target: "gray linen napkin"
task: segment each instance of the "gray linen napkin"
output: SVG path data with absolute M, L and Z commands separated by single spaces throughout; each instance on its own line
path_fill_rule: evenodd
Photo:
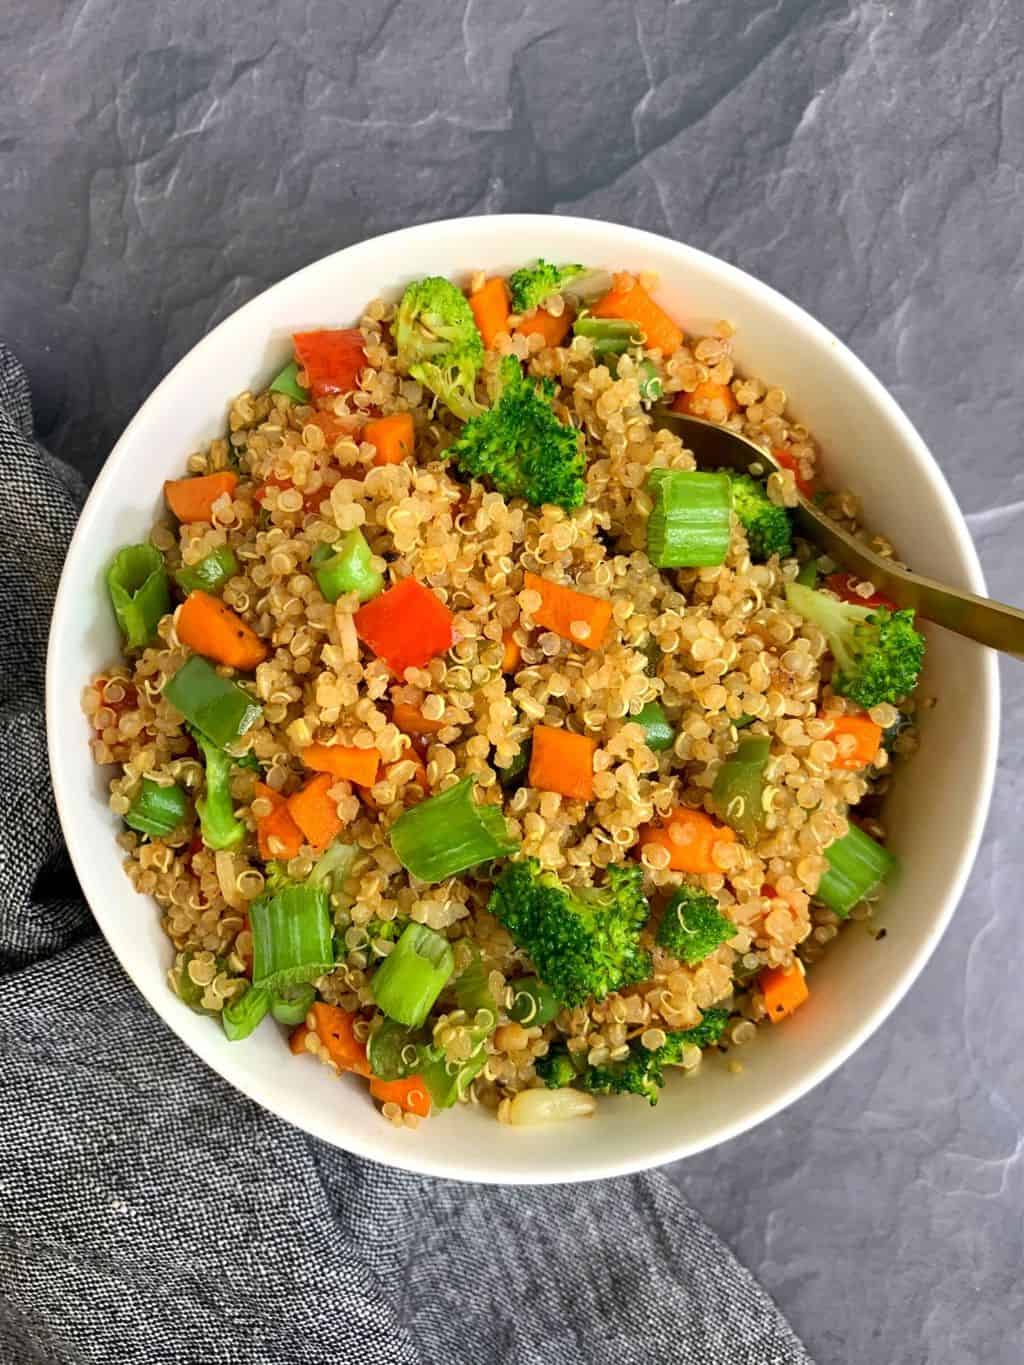
M 205 1068 L 149 1010 L 98 936 L 67 859 L 46 774 L 42 667 L 52 598 L 83 492 L 74 474 L 34 443 L 28 383 L 17 360 L 0 343 L 0 1359 L 7 1365 L 47 1362 L 242 1362 L 437 1365 L 577 1365 L 681 1362 L 685 1365 L 810 1365 L 808 1356 L 767 1295 L 660 1174 L 548 1189 L 486 1188 L 414 1177 L 354 1158 L 311 1139 L 250 1103 Z

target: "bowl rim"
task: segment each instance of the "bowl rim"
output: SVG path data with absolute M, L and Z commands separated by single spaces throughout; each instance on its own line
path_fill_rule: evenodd
M 122 452 L 132 447 L 135 431 L 158 396 L 176 384 L 179 371 L 216 347 L 220 331 L 264 307 L 269 296 L 286 293 L 296 281 L 343 257 L 356 269 L 359 255 L 390 244 L 398 260 L 402 246 L 468 232 L 519 231 L 525 238 L 549 227 L 553 219 L 570 228 L 584 244 L 588 236 L 603 239 L 613 229 L 624 246 L 648 247 L 672 257 L 682 273 L 689 264 L 706 275 L 728 281 L 777 311 L 814 346 L 828 349 L 879 404 L 900 439 L 911 449 L 928 473 L 948 520 L 972 591 L 984 595 L 987 590 L 978 555 L 962 512 L 940 466 L 906 414 L 875 374 L 832 332 L 784 294 L 740 268 L 699 249 L 652 232 L 607 220 L 582 218 L 572 215 L 523 213 L 447 218 L 406 227 L 355 242 L 291 273 L 238 308 L 189 349 L 143 401 L 110 452 L 86 500 L 67 551 L 48 633 L 46 669 L 46 720 L 49 763 L 58 814 L 70 857 L 86 900 L 106 942 L 126 974 L 166 1026 L 216 1074 L 274 1115 L 342 1150 L 408 1172 L 482 1183 L 547 1184 L 565 1182 L 565 1173 L 502 1174 L 476 1162 L 472 1154 L 459 1154 L 458 1172 L 410 1144 L 401 1161 L 383 1160 L 372 1143 L 346 1133 L 343 1144 L 329 1115 L 302 1123 L 260 1085 L 241 1074 L 215 1046 L 216 1035 L 197 1044 L 179 1026 L 169 990 L 158 992 L 138 983 L 106 928 L 103 895 L 82 854 L 74 811 L 80 796 L 66 776 L 58 740 L 57 642 L 71 591 L 72 570 L 79 547 L 101 527 L 100 514 L 108 487 L 115 481 Z M 885 996 L 846 1038 L 772 1098 L 744 1112 L 703 1138 L 682 1140 L 676 1147 L 581 1161 L 573 1183 L 636 1173 L 716 1147 L 759 1125 L 798 1101 L 846 1062 L 886 1020 L 917 980 L 954 915 L 976 858 L 986 822 L 995 784 L 1000 724 L 1000 692 L 997 656 L 989 650 L 983 660 L 984 743 L 977 759 L 982 797 L 967 815 L 969 829 L 956 873 L 934 922 Z

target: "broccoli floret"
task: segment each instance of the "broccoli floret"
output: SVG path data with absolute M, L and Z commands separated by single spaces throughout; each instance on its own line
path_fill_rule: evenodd
M 732 475 L 733 510 L 746 531 L 751 557 L 754 561 L 765 562 L 774 554 L 782 558 L 792 555 L 792 539 L 789 515 L 785 508 L 777 505 L 769 499 L 764 484 L 748 475 Z
M 488 907 L 532 960 L 538 974 L 563 1006 L 576 1006 L 591 998 L 601 1000 L 610 992 L 650 976 L 651 956 L 639 947 L 639 932 L 649 916 L 649 906 L 641 891 L 642 869 L 638 866 L 615 865 L 608 868 L 606 885 L 601 888 L 565 888 L 554 875 L 542 872 L 534 859 L 511 863 L 495 883 Z
M 701 1023 L 690 1030 L 669 1032 L 661 1048 L 649 1050 L 638 1041 L 631 1045 L 629 1056 L 619 1061 L 594 1066 L 578 1064 L 565 1047 L 557 1047 L 536 1062 L 536 1071 L 548 1088 L 576 1087 L 590 1093 L 607 1095 L 636 1094 L 647 1098 L 652 1107 L 658 1102 L 659 1092 L 664 1084 L 664 1067 L 681 1063 L 685 1049 L 696 1046 L 702 1049 L 719 1041 L 728 1020 L 728 1010 L 712 1009 L 704 1012 Z
M 559 421 L 550 403 L 555 388 L 551 381 L 536 382 L 525 378 L 518 360 L 511 355 L 502 361 L 500 372 L 501 388 L 495 406 L 469 421 L 447 452 L 465 474 L 488 482 L 507 498 L 521 497 L 533 505 L 554 504 L 570 510 L 581 505 L 584 498 L 584 459 L 578 430 Z
M 556 266 L 539 259 L 535 266 L 519 268 L 510 275 L 508 281 L 513 312 L 520 314 L 539 307 L 548 297 L 560 291 L 566 283 L 584 273 L 585 267 L 578 264 Z
M 427 277 L 408 285 L 398 308 L 393 329 L 400 365 L 435 394 L 461 419 L 467 420 L 485 410 L 474 397 L 476 377 L 483 360 L 484 347 L 468 302 L 459 289 L 442 277 Z
M 687 884 L 677 891 L 666 907 L 657 932 L 657 942 L 675 957 L 690 966 L 703 960 L 722 943 L 735 936 L 736 928 L 719 910 L 717 900 L 711 895 Z
M 820 629 L 825 636 L 835 661 L 832 685 L 836 692 L 851 699 L 867 709 L 885 702 L 894 703 L 911 692 L 916 684 L 923 660 L 925 641 L 914 625 L 914 612 L 909 609 L 893 611 L 883 607 L 859 606 L 795 583 L 786 586 L 787 602 L 793 610 Z
M 205 767 L 205 795 L 196 800 L 196 809 L 199 814 L 202 839 L 207 847 L 214 850 L 228 850 L 236 847 L 245 839 L 246 826 L 235 817 L 230 787 L 230 776 L 233 759 L 227 752 L 208 740 L 196 730 L 192 729 L 191 734 L 200 751 Z

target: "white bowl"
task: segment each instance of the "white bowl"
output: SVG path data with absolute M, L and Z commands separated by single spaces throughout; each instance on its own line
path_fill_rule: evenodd
M 795 412 L 821 442 L 828 482 L 860 493 L 868 524 L 889 537 L 915 568 L 964 588 L 984 593 L 983 577 L 967 528 L 944 477 L 907 418 L 876 378 L 829 332 L 788 300 L 734 267 L 656 235 L 600 222 L 545 216 L 498 216 L 451 221 L 410 228 L 345 249 L 286 279 L 239 310 L 194 347 L 145 402 L 112 452 L 86 504 L 65 565 L 51 628 L 47 674 L 49 753 L 58 806 L 72 861 L 97 921 L 124 968 L 163 1020 L 212 1068 L 248 1096 L 310 1133 L 349 1151 L 406 1169 L 469 1180 L 533 1183 L 594 1179 L 652 1167 L 716 1145 L 778 1112 L 832 1072 L 884 1021 L 923 967 L 952 915 L 974 859 L 989 803 L 997 751 L 998 683 L 994 655 L 938 629 L 929 629 L 928 663 L 920 694 L 939 699 L 923 720 L 921 749 L 895 783 L 886 814 L 903 873 L 886 894 L 882 943 L 853 924 L 813 969 L 809 1003 L 784 1025 L 766 1027 L 744 1052 L 741 1076 L 710 1058 L 696 1078 L 672 1077 L 655 1109 L 632 1097 L 601 1103 L 596 1120 L 530 1130 L 499 1125 L 490 1114 L 462 1106 L 408 1132 L 383 1122 L 361 1083 L 291 1056 L 271 1021 L 244 1043 L 229 1043 L 212 1020 L 190 1013 L 169 991 L 164 977 L 172 955 L 155 906 L 135 894 L 121 866 L 104 773 L 92 764 L 79 693 L 90 676 L 118 657 L 118 637 L 102 578 L 116 547 L 145 538 L 162 505 L 162 480 L 182 474 L 186 455 L 224 430 L 226 405 L 235 392 L 263 384 L 290 356 L 289 333 L 316 325 L 349 325 L 374 295 L 396 295 L 410 278 L 436 273 L 464 280 L 471 270 L 506 271 L 536 256 L 660 274 L 657 299 L 692 333 L 725 317 L 737 326 L 735 350 L 739 369 L 785 388 Z

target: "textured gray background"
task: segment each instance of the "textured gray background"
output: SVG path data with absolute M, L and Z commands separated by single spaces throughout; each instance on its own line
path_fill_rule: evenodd
M 1013 0 L 774 0 L 607 0 L 282 0 L 150 7 L 125 0 L 0 0 L 0 327 L 30 367 L 43 436 L 91 476 L 145 393 L 215 323 L 280 276 L 344 244 L 408 223 L 473 212 L 561 210 L 637 224 L 707 249 L 752 271 L 803 304 L 853 346 L 890 386 L 929 441 L 963 505 L 996 594 L 1024 600 L 1024 473 L 1019 456 L 1024 362 L 1024 28 Z M 1021 1063 L 1021 762 L 1024 757 L 1024 669 L 1006 664 L 1004 737 L 999 787 L 983 853 L 953 926 L 926 973 L 884 1031 L 811 1097 L 750 1135 L 674 1169 L 677 1182 L 771 1290 L 820 1362 L 1019 1362 L 1024 1311 L 1024 1074 Z

